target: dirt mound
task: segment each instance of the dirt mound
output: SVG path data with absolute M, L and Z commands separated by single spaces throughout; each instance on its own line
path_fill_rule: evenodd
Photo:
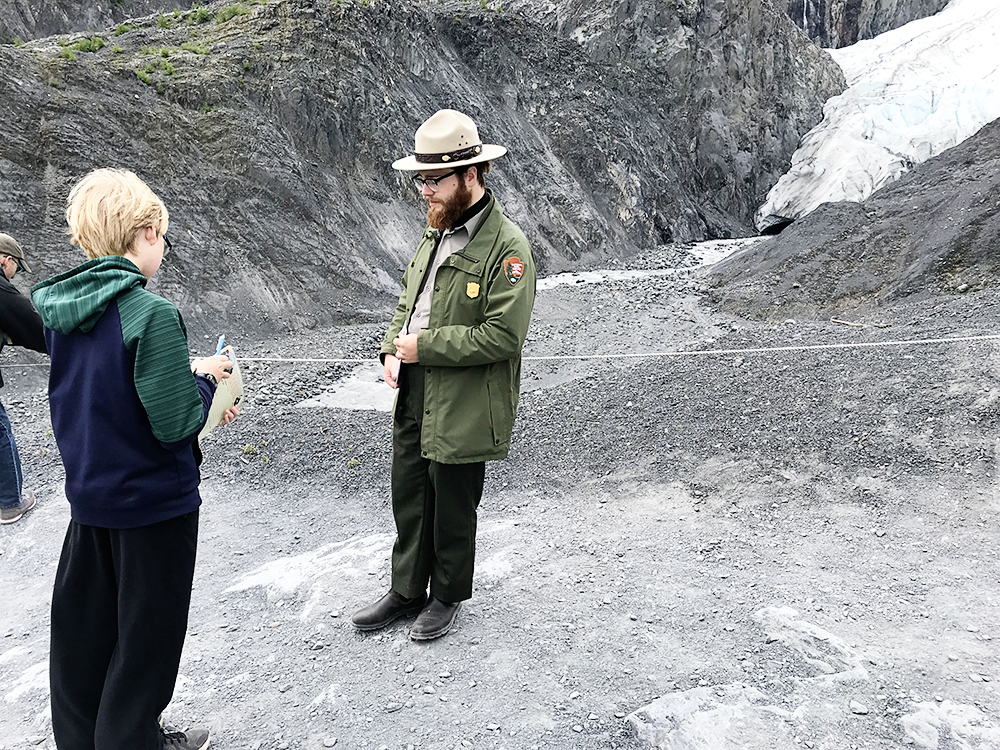
M 754 319 L 813 318 L 861 308 L 869 309 L 903 298 L 961 294 L 991 287 L 997 282 L 1000 260 L 996 251 L 1000 241 L 1000 123 L 995 120 L 965 142 L 924 163 L 865 202 L 825 204 L 781 233 L 717 264 L 706 276 L 714 302 L 723 310 Z

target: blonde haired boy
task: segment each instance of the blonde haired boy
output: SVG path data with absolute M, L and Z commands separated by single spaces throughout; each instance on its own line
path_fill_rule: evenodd
M 58 750 L 203 750 L 210 742 L 206 730 L 166 731 L 157 721 L 172 696 L 185 635 L 194 568 L 200 503 L 197 436 L 205 422 L 218 380 L 229 377 L 225 355 L 189 361 L 185 326 L 175 305 L 144 289 L 163 261 L 169 217 L 164 204 L 134 172 L 101 168 L 85 176 L 70 192 L 66 214 L 72 244 L 81 246 L 89 260 L 32 288 L 32 297 L 45 325 L 45 339 L 51 358 L 49 398 L 53 430 L 64 463 L 71 518 L 56 574 L 51 615 L 50 682 L 53 731 Z M 226 424 L 239 414 L 235 407 L 222 420 Z

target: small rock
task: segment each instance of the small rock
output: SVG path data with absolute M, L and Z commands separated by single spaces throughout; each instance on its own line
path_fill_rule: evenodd
M 856 700 L 851 700 L 849 705 L 852 713 L 858 715 L 866 715 L 869 713 L 869 709 L 863 704 Z
M 488 723 L 485 728 L 489 731 L 496 731 L 500 729 L 500 725 L 493 723 Z
M 323 741 L 323 746 L 326 748 L 332 748 L 336 746 L 338 742 L 338 738 L 325 738 Z
M 436 691 L 433 686 L 429 685 L 428 685 L 423 688 L 423 692 L 426 694 L 434 694 Z
M 578 724 L 572 727 L 573 731 L 579 733 L 583 731 L 583 726 Z
M 412 673 L 414 670 L 414 666 L 412 665 L 407 665 L 404 670 L 407 673 Z
M 579 691 L 573 691 L 570 695 L 571 700 L 572 699 L 576 699 L 580 698 L 581 694 Z
M 404 706 L 400 703 L 396 702 L 391 702 L 386 705 L 386 712 L 391 713 L 398 711 Z

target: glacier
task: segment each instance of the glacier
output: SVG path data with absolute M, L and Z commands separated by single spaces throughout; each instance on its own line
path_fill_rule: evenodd
M 843 70 L 849 88 L 825 104 L 823 120 L 805 136 L 793 156 L 790 170 L 778 180 L 753 218 L 760 232 L 803 216 L 827 201 L 861 201 L 917 164 L 967 139 L 1000 115 L 1000 2 L 977 0 L 954 0 L 936 14 L 847 47 L 827 50 Z

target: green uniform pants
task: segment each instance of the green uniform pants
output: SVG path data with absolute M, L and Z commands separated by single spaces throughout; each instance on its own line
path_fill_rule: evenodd
M 471 598 L 474 566 L 477 509 L 482 496 L 486 463 L 444 464 L 422 458 L 420 440 L 424 395 L 424 366 L 403 364 L 401 368 L 393 428 L 392 504 L 397 533 L 392 556 L 392 588 L 401 595 L 412 598 L 424 594 L 430 581 L 430 595 L 444 602 L 459 602 Z

